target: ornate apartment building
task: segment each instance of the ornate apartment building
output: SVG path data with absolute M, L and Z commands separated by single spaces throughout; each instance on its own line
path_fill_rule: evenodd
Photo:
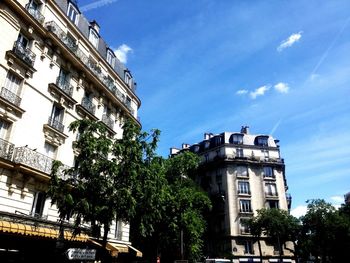
M 45 193 L 47 188 L 53 160 L 59 160 L 67 166 L 73 166 L 76 153 L 72 146 L 76 136 L 66 128 L 76 119 L 86 118 L 104 123 L 112 137 L 118 138 L 122 136 L 121 124 L 124 118 L 129 117 L 139 124 L 137 112 L 141 102 L 136 94 L 136 84 L 131 73 L 116 57 L 113 51 L 100 36 L 99 27 L 96 21 L 89 22 L 80 11 L 76 0 L 1 0 L 0 5 L 0 192 L 0 261 L 19 262 L 51 262 L 52 248 L 58 236 L 58 215 L 56 207 L 52 205 Z M 129 225 L 115 221 L 109 234 L 107 247 L 114 256 L 121 253 L 141 253 L 132 248 L 129 239 Z M 66 236 L 67 242 L 71 242 L 73 247 L 90 248 L 99 244 L 83 234 L 71 239 L 72 233 L 67 230 Z
M 224 132 L 220 134 L 205 133 L 203 141 L 192 145 L 183 144 L 181 149 L 171 148 L 171 154 L 176 154 L 182 151 L 192 151 L 201 157 L 200 171 L 198 181 L 204 190 L 208 192 L 212 200 L 213 208 L 208 218 L 207 257 L 214 258 L 232 257 L 234 262 L 260 262 L 258 244 L 245 225 L 244 221 L 255 215 L 257 210 L 263 208 L 276 208 L 290 210 L 291 198 L 286 192 L 288 188 L 285 175 L 285 164 L 280 155 L 279 141 L 268 135 L 257 135 L 249 134 L 249 128 L 245 125 L 240 132 Z M 264 262 L 278 262 L 279 251 L 267 238 L 261 238 L 261 245 Z M 286 246 L 284 250 L 284 262 L 292 262 L 292 247 Z

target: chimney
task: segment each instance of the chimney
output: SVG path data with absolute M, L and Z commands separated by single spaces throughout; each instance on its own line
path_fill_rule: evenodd
M 249 126 L 242 126 L 241 129 L 241 133 L 245 134 L 249 134 Z
M 170 153 L 171 157 L 173 155 L 175 155 L 180 152 L 180 150 L 176 148 L 172 148 L 174 147 L 170 148 Z
M 210 137 L 210 133 L 204 133 L 204 140 L 208 140 Z
M 97 20 L 94 20 L 90 22 L 91 27 L 99 34 L 100 27 L 96 21 Z

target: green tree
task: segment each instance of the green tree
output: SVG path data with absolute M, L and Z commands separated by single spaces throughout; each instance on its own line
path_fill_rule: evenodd
M 74 167 L 64 171 L 64 179 L 59 175 L 60 163 L 56 163 L 53 167 L 50 187 L 48 192 L 58 209 L 61 221 L 74 217 L 75 228 L 77 233 L 82 222 L 87 222 L 91 224 L 91 232 L 92 236 L 99 238 L 103 226 L 103 243 L 105 247 L 112 220 L 119 220 L 128 222 L 135 213 L 137 201 L 134 195 L 138 183 L 139 175 L 143 173 L 145 160 L 150 159 L 156 147 L 159 131 L 155 130 L 150 135 L 140 130 L 133 121 L 127 120 L 123 126 L 123 135 L 121 139 L 112 139 L 109 135 L 107 130 L 102 123 L 83 119 L 73 122 L 69 127 L 70 131 L 77 132 L 79 136 L 75 144 L 78 154 L 76 158 Z M 151 142 L 147 141 L 151 138 Z
M 350 257 L 349 249 L 350 241 L 350 223 L 348 210 L 348 206 L 343 205 L 338 211 L 335 207 L 321 199 L 316 199 L 308 201 L 307 212 L 301 219 L 303 224 L 303 228 L 302 235 L 299 241 L 302 252 L 302 259 L 307 260 L 310 254 L 315 258 L 315 262 L 342 262 L 343 259 Z
M 300 227 L 299 221 L 294 217 L 288 214 L 288 212 L 284 210 L 274 208 L 270 209 L 263 208 L 257 211 L 257 216 L 250 219 L 247 223 L 251 230 L 252 235 L 258 240 L 259 250 L 261 260 L 262 258 L 260 240 L 261 236 L 264 235 L 272 239 L 278 248 L 279 252 L 279 256 L 282 263 L 283 249 L 283 245 L 288 241 L 292 241 L 296 248 L 296 242 Z
M 206 193 L 201 190 L 193 181 L 198 165 L 198 156 L 189 152 L 185 152 L 170 158 L 165 159 L 158 157 L 152 159 L 149 163 L 149 167 L 143 177 L 143 183 L 139 185 L 140 189 L 138 192 L 140 196 L 138 199 L 140 202 L 135 216 L 132 222 L 131 235 L 133 243 L 138 245 L 145 253 L 145 257 L 151 260 L 155 260 L 155 257 L 161 255 L 163 261 L 170 262 L 180 257 L 181 232 L 183 233 L 184 253 L 185 258 L 193 262 L 200 258 L 202 250 L 202 236 L 205 229 L 205 222 L 203 216 L 204 211 L 211 207 L 210 201 Z

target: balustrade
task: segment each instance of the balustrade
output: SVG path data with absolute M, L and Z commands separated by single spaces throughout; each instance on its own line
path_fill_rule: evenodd
M 58 77 L 56 81 L 56 85 L 63 91 L 68 95 L 71 97 L 72 97 L 73 91 L 73 87 L 70 83 L 69 80 L 64 79 L 60 77 Z
M 21 98 L 14 93 L 7 89 L 3 87 L 2 88 L 0 94 L 0 96 L 13 104 L 17 106 L 20 106 L 21 100 Z
M 14 149 L 14 144 L 11 143 L 5 140 L 1 139 L 0 140 L 0 158 L 5 158 L 3 159 L 11 160 L 13 155 Z
M 40 13 L 38 9 L 36 9 L 33 5 L 32 7 L 31 3 L 27 3 L 25 7 L 30 14 L 40 23 L 42 24 L 44 21 L 45 17 Z
M 36 56 L 29 48 L 23 47 L 23 45 L 21 42 L 17 41 L 14 44 L 13 51 L 17 56 L 33 68 Z

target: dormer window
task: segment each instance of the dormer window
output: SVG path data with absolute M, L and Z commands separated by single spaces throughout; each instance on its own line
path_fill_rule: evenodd
M 132 79 L 131 75 L 129 71 L 125 71 L 124 78 L 125 83 L 130 86 L 131 85 L 131 81 Z
M 99 36 L 97 32 L 92 28 L 90 28 L 89 36 L 89 40 L 93 46 L 97 49 L 98 48 Z
M 67 15 L 72 22 L 77 26 L 79 13 L 76 7 L 71 3 L 69 3 L 67 11 Z
M 259 146 L 268 146 L 268 136 L 257 136 L 255 139 L 255 144 Z
M 232 134 L 230 138 L 230 143 L 235 144 L 243 144 L 243 134 Z
M 115 56 L 113 51 L 109 49 L 107 49 L 107 62 L 113 67 L 114 67 L 115 61 Z

